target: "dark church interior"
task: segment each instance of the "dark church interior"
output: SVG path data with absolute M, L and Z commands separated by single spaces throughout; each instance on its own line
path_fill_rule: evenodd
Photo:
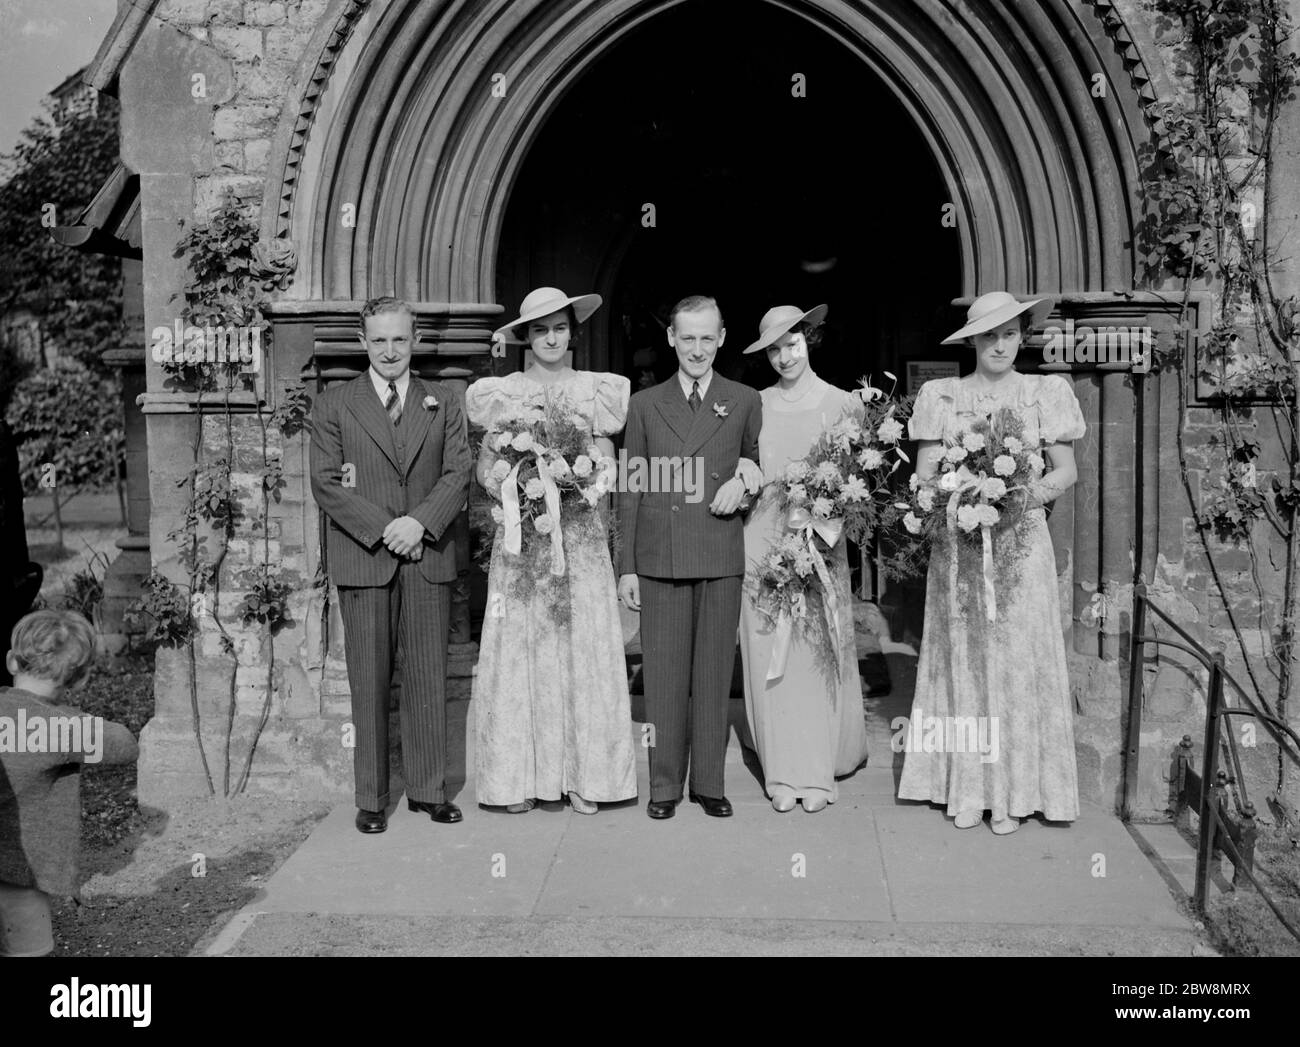
M 529 289 L 542 284 L 603 295 L 606 303 L 582 332 L 574 366 L 626 374 L 636 388 L 671 375 L 676 363 L 663 331 L 672 303 L 689 293 L 713 294 L 722 308 L 728 336 L 716 362 L 719 372 L 761 388 L 775 377 L 763 354 L 742 355 L 767 307 L 829 303 L 829 317 L 813 364 L 821 377 L 844 388 L 887 369 L 904 381 L 906 360 L 953 360 L 953 352 L 937 345 L 956 314 L 949 303 L 960 293 L 958 233 L 940 221 L 948 194 L 917 124 L 866 62 L 820 28 L 795 15 L 764 4 L 691 0 L 646 22 L 576 80 L 533 140 L 512 191 L 497 261 L 497 299 L 511 310 Z

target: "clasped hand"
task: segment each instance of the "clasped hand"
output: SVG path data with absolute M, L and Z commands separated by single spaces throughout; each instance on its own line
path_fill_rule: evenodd
M 761 468 L 754 462 L 747 458 L 741 457 L 738 461 L 736 476 L 743 481 L 747 493 L 751 495 L 757 494 L 763 485 L 763 476 Z
M 396 556 L 418 560 L 422 555 L 422 545 L 425 532 L 424 525 L 411 516 L 403 516 L 393 519 L 386 527 L 382 536 L 383 544 Z
M 716 516 L 724 516 L 729 515 L 737 511 L 745 500 L 747 492 L 744 481 L 738 477 L 734 477 L 721 485 L 709 507 L 709 511 Z

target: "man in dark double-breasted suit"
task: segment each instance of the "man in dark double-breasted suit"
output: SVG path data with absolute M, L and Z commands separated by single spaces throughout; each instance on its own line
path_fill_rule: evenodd
M 724 792 L 724 763 L 728 732 L 728 711 L 744 570 L 743 522 L 738 512 L 746 497 L 745 482 L 736 475 L 741 458 L 757 463 L 762 401 L 755 390 L 713 373 L 713 360 L 725 337 L 721 314 L 713 299 L 694 295 L 675 306 L 667 335 L 678 356 L 679 370 L 669 380 L 631 397 L 624 446 L 626 460 L 619 505 L 623 539 L 619 597 L 628 608 L 640 611 L 646 712 L 654 732 L 649 752 L 651 794 L 647 812 L 651 818 L 670 818 L 681 799 L 689 759 L 691 801 L 719 818 L 733 814 Z M 671 474 L 662 464 L 678 460 L 677 476 L 688 469 L 704 482 L 693 491 L 690 472 L 668 490 L 644 491 L 637 474 L 659 477 Z
M 411 307 L 394 298 L 369 300 L 362 311 L 360 338 L 371 364 L 363 375 L 325 391 L 314 406 L 310 461 L 311 490 L 325 516 L 327 571 L 338 590 L 355 729 L 354 763 L 358 830 L 382 833 L 389 801 L 388 716 L 393 667 L 399 650 L 404 658 L 400 710 L 404 775 L 409 808 L 428 813 L 435 822 L 459 822 L 463 816 L 444 794 L 447 739 L 445 707 L 446 669 L 451 587 L 457 577 L 453 523 L 466 501 L 472 465 L 462 407 L 451 393 L 410 373 L 410 357 L 418 336 Z

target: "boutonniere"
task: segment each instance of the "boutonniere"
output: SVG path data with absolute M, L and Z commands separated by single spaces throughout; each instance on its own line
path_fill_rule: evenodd
M 435 411 L 439 405 L 437 399 L 432 395 L 426 395 L 422 401 L 422 407 L 427 411 Z
M 725 418 L 729 414 L 727 407 L 719 403 L 716 402 L 712 404 L 712 408 L 715 414 L 720 418 Z

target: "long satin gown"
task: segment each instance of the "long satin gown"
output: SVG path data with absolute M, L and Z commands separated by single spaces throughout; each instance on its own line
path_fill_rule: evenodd
M 623 637 L 605 527 L 597 512 L 577 510 L 562 525 L 566 573 L 554 579 L 544 568 L 504 552 L 504 527 L 497 528 L 489 572 L 489 593 L 472 696 L 476 728 L 475 778 L 478 803 L 504 807 L 531 799 L 558 800 L 571 791 L 592 802 L 624 801 L 637 796 L 636 764 Z M 466 405 L 471 422 L 487 427 L 502 416 L 561 393 L 585 418 L 593 436 L 612 436 L 624 427 L 631 385 L 626 377 L 578 371 L 558 385 L 543 385 L 520 373 L 478 380 L 467 388 Z M 538 541 L 531 550 L 549 564 L 549 545 Z
M 856 654 L 849 567 L 843 538 L 826 559 L 836 595 L 839 645 L 835 650 L 828 640 L 820 594 L 813 594 L 808 601 L 806 628 L 795 627 L 784 675 L 773 681 L 766 680 L 774 642 L 773 625 L 754 605 L 757 582 L 753 566 L 786 531 L 784 517 L 777 507 L 774 487 L 765 487 L 745 526 L 746 574 L 740 626 L 746 709 L 769 796 L 774 786 L 785 786 L 800 800 L 824 793 L 829 803 L 839 798 L 836 778 L 852 773 L 867 760 L 867 736 Z M 787 404 L 777 394 L 777 386 L 764 390 L 760 454 L 765 484 L 781 475 L 789 462 L 804 457 L 825 428 L 839 419 L 845 407 L 857 402 L 852 395 L 817 379 L 820 386 L 799 403 Z M 831 667 L 838 661 L 838 679 Z

